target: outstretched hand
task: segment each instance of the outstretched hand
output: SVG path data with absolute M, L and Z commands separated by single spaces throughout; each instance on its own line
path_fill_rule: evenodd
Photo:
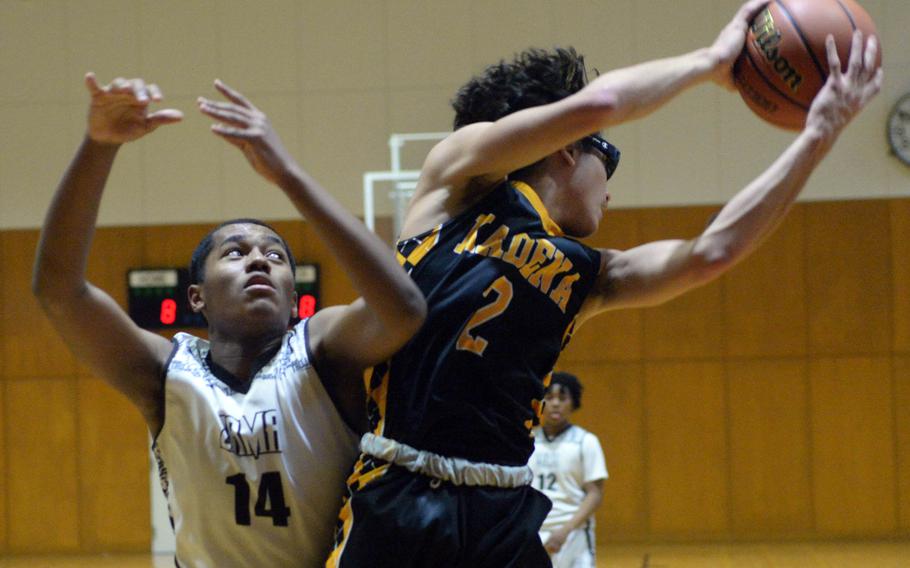
M 853 34 L 851 48 L 846 72 L 842 71 L 841 64 L 833 37 L 829 34 L 826 39 L 826 47 L 829 70 L 829 76 L 825 84 L 813 101 L 806 120 L 806 128 L 815 127 L 821 129 L 824 134 L 835 135 L 846 126 L 853 117 L 858 114 L 875 95 L 880 91 L 883 79 L 883 70 L 876 65 L 879 46 L 876 36 L 869 36 L 864 45 L 862 31 L 856 30 Z
M 256 171 L 270 181 L 278 185 L 293 171 L 296 165 L 285 149 L 279 137 L 269 122 L 268 117 L 240 93 L 217 79 L 214 87 L 230 102 L 216 101 L 200 97 L 196 101 L 201 112 L 219 122 L 210 127 L 214 133 L 239 148 Z
M 162 125 L 182 121 L 183 114 L 179 110 L 165 109 L 149 113 L 149 104 L 162 101 L 162 93 L 156 84 L 147 84 L 141 79 L 126 79 L 119 76 L 106 86 L 100 86 L 93 72 L 85 74 L 85 84 L 91 95 L 91 101 L 88 119 L 88 136 L 95 142 L 106 144 L 120 144 L 138 139 Z
M 712 77 L 715 82 L 729 90 L 735 90 L 732 71 L 733 65 L 743 48 L 748 28 L 755 15 L 768 4 L 768 0 L 750 0 L 741 6 L 732 20 L 725 26 L 709 49 L 714 57 L 715 67 Z

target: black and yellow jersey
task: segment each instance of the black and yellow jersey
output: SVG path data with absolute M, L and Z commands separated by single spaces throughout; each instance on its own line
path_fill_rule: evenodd
M 446 456 L 502 465 L 524 465 L 533 449 L 532 427 L 538 423 L 545 384 L 560 352 L 570 338 L 578 311 L 597 278 L 600 257 L 597 251 L 563 235 L 531 188 L 522 182 L 508 182 L 497 188 L 465 212 L 423 234 L 397 243 L 398 258 L 427 298 L 428 316 L 422 328 L 391 360 L 374 368 L 366 377 L 371 431 L 422 450 Z

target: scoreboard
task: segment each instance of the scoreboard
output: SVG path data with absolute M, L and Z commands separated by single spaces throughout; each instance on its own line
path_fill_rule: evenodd
M 190 308 L 187 296 L 187 289 L 189 285 L 189 272 L 187 268 L 137 268 L 128 270 L 127 274 L 128 294 L 128 313 L 135 323 L 145 329 L 191 328 L 206 328 L 207 324 L 202 314 L 194 313 Z M 298 297 L 298 312 L 301 319 L 314 314 L 319 308 L 319 268 L 317 264 L 301 263 L 296 266 L 295 287 Z

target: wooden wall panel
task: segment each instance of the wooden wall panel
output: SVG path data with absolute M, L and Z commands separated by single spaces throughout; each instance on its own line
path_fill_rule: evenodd
M 215 224 L 195 224 L 191 225 L 153 226 L 144 227 L 144 239 L 143 248 L 144 252 L 143 265 L 149 267 L 183 267 L 188 265 L 193 251 L 201 239 L 213 228 Z
M 796 538 L 811 535 L 813 525 L 809 454 L 810 441 L 808 399 L 807 368 L 802 360 L 754 360 L 728 364 L 730 419 L 731 512 L 733 535 L 743 538 Z
M 31 292 L 31 276 L 38 236 L 38 231 L 9 231 L 4 233 L 3 248 L 0 252 L 0 263 L 4 268 L 3 278 L 0 291 L 0 315 L 5 333 L 0 338 L 2 371 L 5 378 L 72 375 L 76 368 L 75 359 L 64 343 L 57 336 Z
M 723 315 L 722 288 L 718 281 L 684 295 L 656 308 L 650 308 L 643 311 L 643 352 L 646 359 L 691 358 L 718 358 L 722 356 L 725 331 Z M 646 242 L 664 239 L 695 237 L 703 230 L 711 216 L 716 213 L 717 208 L 701 207 L 669 208 L 643 210 L 641 221 L 642 240 Z
M 87 279 L 110 295 L 125 311 L 128 307 L 127 271 L 131 268 L 143 267 L 144 236 L 145 230 L 140 227 L 108 227 L 97 229 L 88 260 Z M 90 372 L 77 360 L 78 372 L 84 374 Z
M 727 324 L 726 347 L 728 357 L 776 357 L 805 355 L 807 347 L 807 322 L 804 260 L 804 206 L 797 204 L 777 230 L 752 255 L 737 266 L 723 279 L 724 315 Z
M 687 363 L 648 363 L 645 367 L 645 400 L 650 529 L 652 537 L 674 539 L 718 538 L 727 535 L 729 530 L 729 505 L 725 393 L 723 365 L 715 362 Z
M 97 229 L 88 260 L 87 277 L 89 281 L 103 288 L 120 305 L 126 309 L 128 296 L 127 285 L 127 269 L 142 266 L 143 261 L 145 229 L 139 227 L 110 227 Z
M 801 204 L 763 247 L 719 283 L 658 308 L 607 313 L 582 326 L 559 365 L 578 374 L 587 385 L 586 404 L 576 418 L 602 438 L 611 476 L 598 518 L 600 539 L 613 541 L 716 538 L 887 537 L 910 533 L 910 262 L 910 200 Z M 0 545 L 0 551 L 111 550 L 144 549 L 148 542 L 147 438 L 139 415 L 112 391 L 81 370 L 32 300 L 29 287 L 37 231 L 0 232 Z M 99 229 L 90 259 L 89 277 L 125 305 L 125 270 L 131 266 L 183 266 L 210 224 Z M 589 245 L 625 249 L 651 239 L 697 235 L 714 208 L 611 211 Z M 347 276 L 305 221 L 274 222 L 300 258 L 321 264 L 323 306 L 349 301 L 356 296 Z M 848 359 L 820 359 L 827 353 L 866 354 Z M 798 369 L 805 364 L 806 380 L 800 384 Z M 113 435 L 105 430 L 110 422 L 118 425 Z M 807 482 L 812 510 L 806 511 Z
M 896 357 L 894 362 L 895 399 L 894 401 L 897 444 L 896 471 L 898 478 L 898 495 L 896 500 L 899 511 L 899 530 L 904 535 L 910 535 L 910 357 Z
M 329 248 L 323 244 L 314 228 L 303 220 L 271 223 L 286 239 L 299 260 L 316 263 L 320 266 L 320 290 L 322 307 L 349 303 L 358 297 L 358 295 L 345 271 L 338 264 Z M 389 254 L 393 256 L 394 252 L 390 243 L 389 248 Z
M 573 417 L 573 421 L 598 436 L 605 455 L 609 477 L 604 484 L 604 500 L 597 514 L 597 536 L 600 541 L 618 541 L 643 538 L 647 533 L 646 499 L 647 475 L 645 469 L 644 411 L 643 398 L 643 377 L 641 364 L 608 363 L 604 364 L 576 364 L 562 368 L 577 375 L 584 386 L 582 406 Z
M 7 514 L 6 505 L 8 493 L 7 486 L 6 450 L 5 442 L 7 427 L 3 418 L 9 413 L 5 406 L 5 368 L 4 361 L 5 355 L 3 345 L 0 343 L 0 554 L 7 550 Z M 5 318 L 0 315 L 0 338 L 7 335 Z M 5 233 L 0 230 L 0 251 L 6 250 Z M 0 311 L 5 311 L 5 300 L 0 290 Z M 0 263 L 0 282 L 4 282 L 4 265 Z
M 892 344 L 890 238 L 890 216 L 887 202 L 883 201 L 811 203 L 807 205 L 806 227 L 809 324 L 809 345 L 812 353 L 822 355 L 847 355 L 888 353 Z
M 308 224 L 304 224 L 303 230 L 304 240 L 304 246 L 298 254 L 301 258 L 305 258 L 318 263 L 321 268 L 321 291 L 322 305 L 327 306 L 350 303 L 359 296 L 345 272 L 337 263 L 329 248 L 323 245 L 319 239 L 315 230 Z M 389 254 L 393 254 L 391 248 Z
M 79 533 L 77 463 L 78 459 L 91 459 L 87 456 L 79 456 L 77 443 L 74 381 L 61 379 L 21 379 L 6 383 L 6 413 L 4 424 L 7 432 L 15 432 L 7 440 L 8 454 L 8 511 L 11 521 L 8 527 L 9 550 L 17 552 L 74 551 L 79 547 Z
M 78 382 L 78 424 L 80 454 L 87 458 L 79 460 L 80 525 L 83 551 L 140 551 L 149 549 L 151 540 L 149 487 L 148 432 L 141 415 L 124 397 L 99 379 L 81 377 Z
M 894 331 L 893 350 L 910 355 L 910 199 L 891 201 L 891 264 L 893 271 L 892 297 L 894 309 Z
M 891 367 L 889 359 L 877 358 L 817 359 L 810 364 L 812 427 L 812 450 L 814 505 L 817 532 L 819 536 L 840 537 L 856 537 L 889 534 L 896 530 L 895 475 L 894 450 L 895 446 Z
M 640 359 L 642 352 L 642 310 L 619 310 L 602 314 L 587 322 L 578 329 L 562 358 L 564 361 L 581 362 L 610 361 L 632 361 Z M 607 211 L 597 233 L 584 241 L 591 247 L 625 250 L 642 243 L 639 233 L 639 212 L 634 210 Z

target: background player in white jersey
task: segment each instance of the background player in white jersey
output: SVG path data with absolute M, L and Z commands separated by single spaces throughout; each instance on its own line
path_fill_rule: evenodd
M 137 327 L 111 297 L 86 281 L 86 264 L 104 186 L 119 147 L 183 117 L 177 109 L 150 111 L 149 104 L 162 100 L 159 88 L 140 79 L 117 79 L 102 87 L 91 73 L 85 79 L 91 98 L 86 135 L 57 190 L 44 223 L 35 265 L 33 288 L 51 322 L 78 358 L 138 407 L 150 430 L 176 534 L 178 566 L 318 566 L 329 551 L 335 514 L 355 452 L 355 431 L 364 428 L 362 369 L 390 356 L 421 326 L 426 302 L 386 246 L 325 192 L 290 157 L 264 114 L 237 92 L 216 80 L 215 86 L 228 102 L 198 99 L 199 110 L 217 121 L 211 131 L 241 149 L 254 169 L 281 189 L 328 245 L 363 297 L 348 305 L 328 308 L 288 329 L 296 310 L 293 257 L 284 239 L 259 220 L 241 219 L 219 226 L 203 239 L 193 256 L 189 297 L 192 308 L 206 317 L 210 341 L 179 333 L 173 342 Z
M 594 513 L 602 501 L 604 480 L 608 477 L 603 452 L 597 436 L 570 422 L 571 414 L 581 406 L 582 386 L 575 375 L 564 372 L 555 372 L 552 377 L 544 399 L 543 425 L 535 429 L 535 447 L 529 463 L 534 475 L 533 485 L 549 498 L 553 505 L 541 528 L 540 537 L 551 558 L 554 568 L 595 568 Z

